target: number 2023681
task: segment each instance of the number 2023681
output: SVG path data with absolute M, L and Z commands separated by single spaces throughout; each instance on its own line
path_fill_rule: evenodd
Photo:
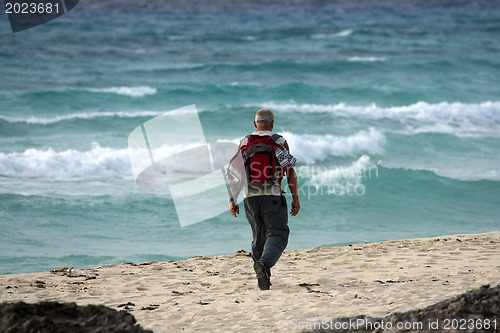
M 58 14 L 60 9 L 59 7 L 59 3 L 54 3 L 49 2 L 45 3 L 34 3 L 36 2 L 28 3 L 12 3 L 8 2 L 4 4 L 6 9 L 5 13 L 8 14 Z

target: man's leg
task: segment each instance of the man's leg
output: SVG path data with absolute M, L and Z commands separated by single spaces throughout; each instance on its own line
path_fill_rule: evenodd
M 252 245 L 252 257 L 254 261 L 254 269 L 257 276 L 258 285 L 261 290 L 269 290 L 271 284 L 270 281 L 270 270 L 261 260 L 261 258 L 266 240 L 267 230 L 261 215 L 261 207 L 265 197 L 260 196 L 258 197 L 251 197 L 244 200 L 246 216 L 252 229 L 253 238 Z
M 254 261 L 259 261 L 262 255 L 263 249 L 265 243 L 266 237 L 266 230 L 263 219 L 260 215 L 260 210 L 258 197 L 252 197 L 246 198 L 244 200 L 245 213 L 252 230 L 253 239 L 252 244 L 252 252 L 251 254 Z
M 266 231 L 266 238 L 260 261 L 266 265 L 270 272 L 270 268 L 274 266 L 287 246 L 289 233 L 286 199 L 284 197 L 274 196 L 264 196 L 260 206 L 261 208 L 262 219 L 263 219 Z

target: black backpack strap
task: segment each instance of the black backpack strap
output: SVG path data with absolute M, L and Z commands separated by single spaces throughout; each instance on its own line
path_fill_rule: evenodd
M 248 157 L 250 157 L 258 153 L 272 153 L 273 151 L 273 147 L 263 143 L 258 143 L 260 144 L 255 144 L 250 147 L 250 148 L 246 150 Z
M 274 133 L 276 134 L 274 134 L 271 136 L 274 142 L 275 142 L 280 138 L 282 138 L 282 136 L 278 134 Z
M 285 145 L 283 144 L 287 141 L 279 134 L 276 133 L 271 136 L 274 142 L 280 145 Z M 275 167 L 278 163 L 278 161 L 276 155 L 274 155 L 274 159 Z M 275 181 L 276 177 L 273 176 L 273 181 Z M 275 169 L 274 167 L 273 170 L 273 174 L 274 176 Z M 282 194 L 282 196 L 284 192 L 285 193 L 283 190 Z M 278 141 L 282 141 L 283 142 L 278 142 Z

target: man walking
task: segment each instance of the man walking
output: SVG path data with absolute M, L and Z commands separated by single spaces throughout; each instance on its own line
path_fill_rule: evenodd
M 292 194 L 291 215 L 296 217 L 300 208 L 298 193 L 298 182 L 294 167 L 296 160 L 289 152 L 288 144 L 282 136 L 272 133 L 274 125 L 274 115 L 270 110 L 262 109 L 257 112 L 254 123 L 256 131 L 240 141 L 239 152 L 244 160 L 246 183 L 244 187 L 244 198 L 245 214 L 252 230 L 253 237 L 251 254 L 254 261 L 254 268 L 258 281 L 258 285 L 261 290 L 268 290 L 270 286 L 271 269 L 276 263 L 287 245 L 289 233 L 288 223 L 287 206 L 281 181 L 286 173 L 289 188 Z M 239 207 L 233 197 L 234 192 L 232 187 L 229 202 L 229 211 L 235 218 L 239 213 Z

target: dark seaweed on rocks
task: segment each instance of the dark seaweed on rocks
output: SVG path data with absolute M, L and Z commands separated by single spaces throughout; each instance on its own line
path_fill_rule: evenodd
M 414 310 L 403 313 L 394 313 L 383 318 L 377 318 L 361 315 L 354 317 L 343 317 L 324 322 L 322 326 L 313 328 L 312 332 L 360 332 L 369 333 L 396 332 L 416 332 L 423 333 L 432 332 L 465 333 L 500 332 L 500 285 L 491 288 L 486 285 L 453 298 L 435 304 L 420 310 Z M 398 330 L 397 323 L 403 326 Z
M 75 332 L 73 333 L 101 332 L 152 333 L 152 331 L 143 329 L 137 324 L 135 319 L 131 314 L 115 310 L 102 305 L 95 305 L 79 306 L 74 303 L 42 302 L 33 304 L 29 304 L 22 302 L 4 303 L 0 304 L 0 332 L 11 333 L 60 333 Z

